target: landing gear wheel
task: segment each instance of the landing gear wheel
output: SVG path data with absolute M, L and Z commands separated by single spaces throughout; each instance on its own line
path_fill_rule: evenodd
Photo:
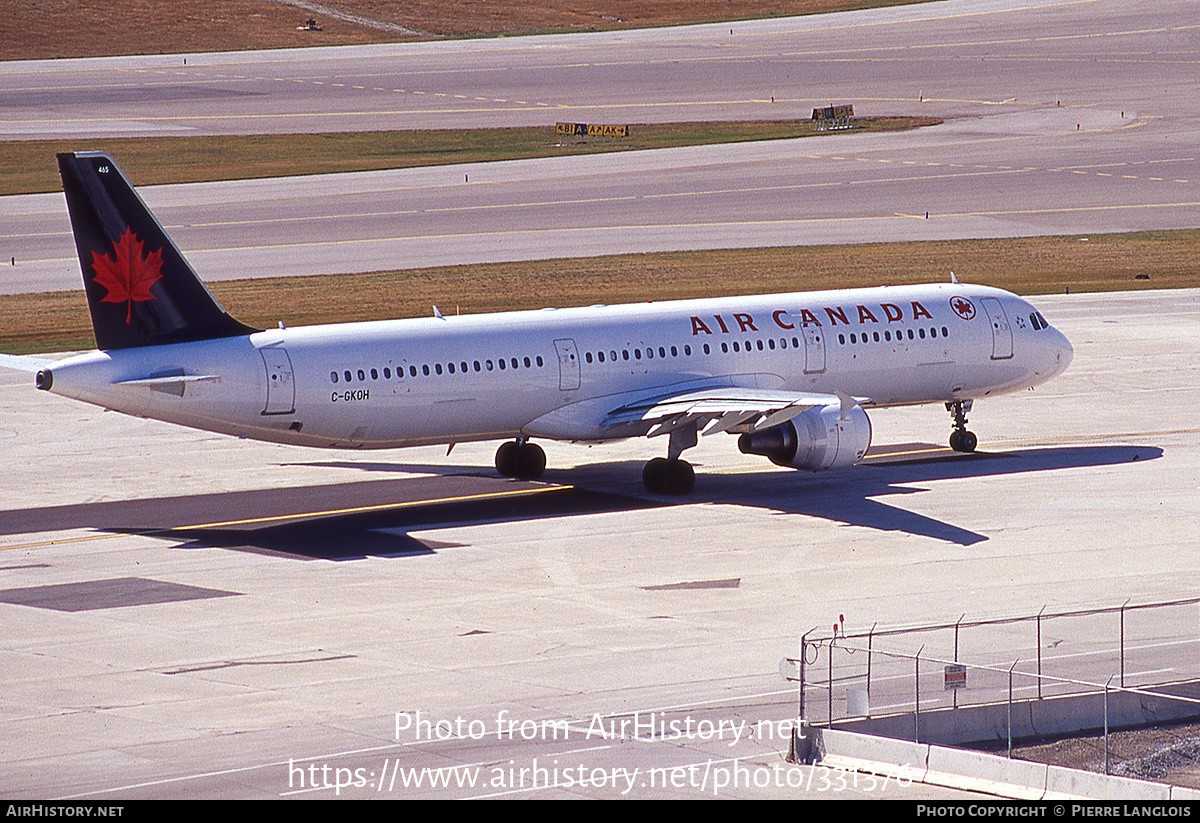
M 964 453 L 972 453 L 976 450 L 978 441 L 977 436 L 972 432 L 968 430 L 954 430 L 950 436 L 949 445 L 953 450 Z
M 695 475 L 693 467 L 686 461 L 678 459 L 654 458 L 646 464 L 643 473 L 643 481 L 647 490 L 653 493 L 676 495 L 686 495 L 694 489 Z
M 966 428 L 967 420 L 966 414 L 971 409 L 971 401 L 946 402 L 946 409 L 952 415 L 953 429 L 949 439 L 949 445 L 953 450 L 964 453 L 973 453 L 976 449 L 978 442 L 977 436 Z
M 495 463 L 497 471 L 503 476 L 527 480 L 537 479 L 543 474 L 546 464 L 546 456 L 540 446 L 526 442 L 510 441 L 501 445 L 496 452 Z
M 536 479 L 542 476 L 546 465 L 546 457 L 544 451 L 538 445 L 527 443 L 518 446 L 514 467 L 514 475 L 517 479 L 530 480 Z
M 509 441 L 504 443 L 498 448 L 495 458 L 495 465 L 499 474 L 506 477 L 510 477 L 515 476 L 515 457 L 519 445 L 515 442 Z

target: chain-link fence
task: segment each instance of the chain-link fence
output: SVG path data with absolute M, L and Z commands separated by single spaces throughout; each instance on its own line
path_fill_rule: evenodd
M 840 621 L 829 634 L 806 633 L 800 642 L 799 657 L 786 660 L 792 669 L 784 674 L 799 682 L 798 716 L 813 726 L 833 725 L 863 718 L 903 717 L 903 732 L 892 735 L 922 740 L 921 720 L 970 707 L 991 707 L 988 718 L 976 722 L 997 735 L 1002 728 L 1013 734 L 1013 706 L 1024 713 L 1015 727 L 1038 726 L 1026 704 L 1069 695 L 1094 695 L 1095 701 L 1075 721 L 1108 726 L 1108 697 L 1119 694 L 1150 714 L 1200 714 L 1200 703 L 1185 690 L 1163 687 L 1200 680 L 1200 598 L 1067 611 L 1042 610 L 1037 614 L 1003 619 L 973 620 L 965 616 L 953 623 L 882 630 L 848 631 Z M 1168 713 L 1160 706 L 1168 702 L 1175 706 Z

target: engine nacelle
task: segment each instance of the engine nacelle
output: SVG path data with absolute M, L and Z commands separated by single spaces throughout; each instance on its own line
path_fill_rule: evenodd
M 817 471 L 834 467 L 854 465 L 863 458 L 871 443 L 871 425 L 865 410 L 855 405 L 843 420 L 839 404 L 810 409 L 792 420 L 774 427 L 741 435 L 738 442 L 740 452 L 765 456 L 777 465 Z

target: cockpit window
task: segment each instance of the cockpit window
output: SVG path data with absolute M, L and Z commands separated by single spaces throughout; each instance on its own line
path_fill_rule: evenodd
M 1045 319 L 1040 313 L 1035 311 L 1030 316 L 1031 323 L 1035 330 L 1041 330 L 1049 327 L 1049 323 Z

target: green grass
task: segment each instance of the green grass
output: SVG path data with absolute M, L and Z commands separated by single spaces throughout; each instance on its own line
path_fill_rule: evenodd
M 0 195 L 59 191 L 61 186 L 54 157 L 59 152 L 97 150 L 111 154 L 136 186 L 402 168 L 645 149 L 818 136 L 833 140 L 845 132 L 817 133 L 809 120 L 740 121 L 633 125 L 627 140 L 606 140 L 577 145 L 560 145 L 553 123 L 538 127 L 467 130 L 426 130 L 317 134 L 100 139 L 69 139 L 0 142 Z M 935 118 L 864 118 L 855 121 L 854 131 L 902 130 L 939 123 Z
M 952 269 L 962 282 L 989 284 L 1023 294 L 1200 287 L 1200 229 L 1089 236 L 1085 242 L 1079 236 L 826 246 L 648 254 L 436 268 L 375 273 L 213 282 L 209 287 L 232 315 L 248 323 L 271 328 L 281 321 L 289 326 L 431 315 L 434 303 L 446 314 L 484 312 L 751 293 L 769 293 L 948 280 Z M 0 296 L 0 350 L 13 354 L 88 349 L 94 346 L 83 291 Z

